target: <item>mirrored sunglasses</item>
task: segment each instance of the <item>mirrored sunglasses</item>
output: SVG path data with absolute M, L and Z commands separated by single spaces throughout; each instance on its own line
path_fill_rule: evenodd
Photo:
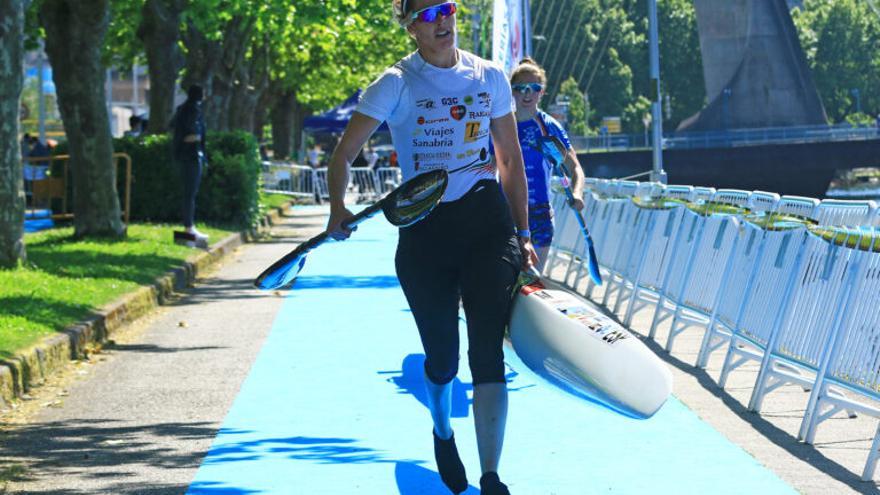
M 532 92 L 536 93 L 541 92 L 544 88 L 544 86 L 538 83 L 521 83 L 519 84 L 513 84 L 511 87 L 513 91 L 519 93 L 524 94 L 528 92 Z
M 454 2 L 448 2 L 446 3 L 430 6 L 415 12 L 411 15 L 410 22 L 416 22 L 433 23 L 440 17 L 444 18 L 455 14 L 457 10 L 457 4 Z

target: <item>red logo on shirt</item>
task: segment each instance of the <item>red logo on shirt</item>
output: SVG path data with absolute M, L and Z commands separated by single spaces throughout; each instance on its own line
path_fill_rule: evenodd
M 425 121 L 425 119 L 423 116 L 419 116 L 417 120 L 417 123 L 420 125 L 424 125 Z
M 461 120 L 466 113 L 466 107 L 462 105 L 459 105 L 451 107 L 450 112 L 452 118 L 456 120 Z

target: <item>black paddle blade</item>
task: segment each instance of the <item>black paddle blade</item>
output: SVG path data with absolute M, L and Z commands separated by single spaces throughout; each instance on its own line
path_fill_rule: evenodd
M 558 165 L 564 163 L 565 147 L 559 138 L 555 136 L 541 136 L 537 138 L 541 153 L 555 164 L 553 165 Z
M 399 227 L 405 227 L 417 222 L 429 214 L 442 198 L 448 184 L 448 173 L 442 169 L 438 169 L 421 174 L 409 180 L 392 192 L 381 201 L 383 213 L 388 221 L 392 224 Z
M 413 224 L 428 215 L 441 200 L 448 183 L 448 175 L 445 170 L 440 169 L 415 176 L 390 193 L 386 197 L 350 218 L 343 225 L 350 228 L 371 217 L 381 209 L 390 223 L 396 226 L 404 227 Z M 324 232 L 310 239 L 274 263 L 257 277 L 254 282 L 255 287 L 265 290 L 286 288 L 291 285 L 304 265 L 306 256 L 311 251 L 328 240 L 328 234 Z
M 307 253 L 321 244 L 326 241 L 328 237 L 326 233 L 322 233 L 317 236 L 300 245 L 294 250 L 278 260 L 260 274 L 254 281 L 254 287 L 264 290 L 280 289 L 286 287 L 292 283 L 305 264 Z

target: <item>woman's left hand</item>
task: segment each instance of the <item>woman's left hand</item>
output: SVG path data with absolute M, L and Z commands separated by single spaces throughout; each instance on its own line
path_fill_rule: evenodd
M 538 256 L 531 242 L 530 238 L 518 237 L 519 244 L 523 260 L 522 270 L 528 272 L 532 267 L 537 266 L 538 260 Z
M 584 209 L 585 205 L 584 201 L 578 197 L 575 197 L 571 203 L 571 207 L 575 209 L 577 211 L 581 211 Z

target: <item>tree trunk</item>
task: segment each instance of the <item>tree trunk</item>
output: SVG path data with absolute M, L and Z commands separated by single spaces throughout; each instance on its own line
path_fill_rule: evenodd
M 293 152 L 295 156 L 303 147 L 302 139 L 302 131 L 304 127 L 304 120 L 313 113 L 312 109 L 302 104 L 297 100 L 294 106 L 293 127 L 293 137 L 294 147 Z M 298 159 L 305 160 L 305 156 L 302 156 Z
M 23 238 L 23 230 L 25 203 L 22 166 L 18 136 L 19 130 L 19 109 L 23 78 L 22 70 L 24 14 L 25 4 L 19 0 L 0 0 L 0 267 L 13 267 L 25 259 L 26 254 Z
M 125 237 L 125 227 L 122 222 L 116 186 L 116 166 L 111 156 L 113 152 L 105 94 L 105 70 L 101 61 L 101 52 L 109 19 L 109 0 L 44 0 L 40 10 L 41 23 L 46 33 L 45 48 L 52 66 L 60 110 L 69 147 L 74 196 L 73 200 L 75 237 L 98 236 Z
M 278 159 L 283 159 L 292 156 L 293 132 L 295 113 L 297 102 L 294 90 L 288 90 L 280 96 L 275 106 L 271 111 L 271 121 L 273 152 L 274 157 Z
M 142 10 L 142 20 L 138 28 L 137 36 L 144 44 L 148 65 L 150 84 L 149 104 L 150 112 L 147 133 L 152 134 L 159 134 L 167 132 L 174 110 L 175 85 L 178 73 L 184 62 L 179 46 L 181 14 L 185 4 L 180 0 L 146 0 Z
M 253 132 L 261 141 L 265 139 L 264 132 L 264 128 L 271 114 L 271 110 L 275 107 L 279 100 L 277 85 L 270 83 L 266 89 L 261 95 L 257 103 L 255 111 Z
M 239 64 L 240 68 L 230 103 L 230 128 L 254 132 L 258 112 L 257 108 L 262 96 L 267 90 L 269 86 L 269 53 L 268 46 L 265 42 L 253 48 L 249 59 Z

